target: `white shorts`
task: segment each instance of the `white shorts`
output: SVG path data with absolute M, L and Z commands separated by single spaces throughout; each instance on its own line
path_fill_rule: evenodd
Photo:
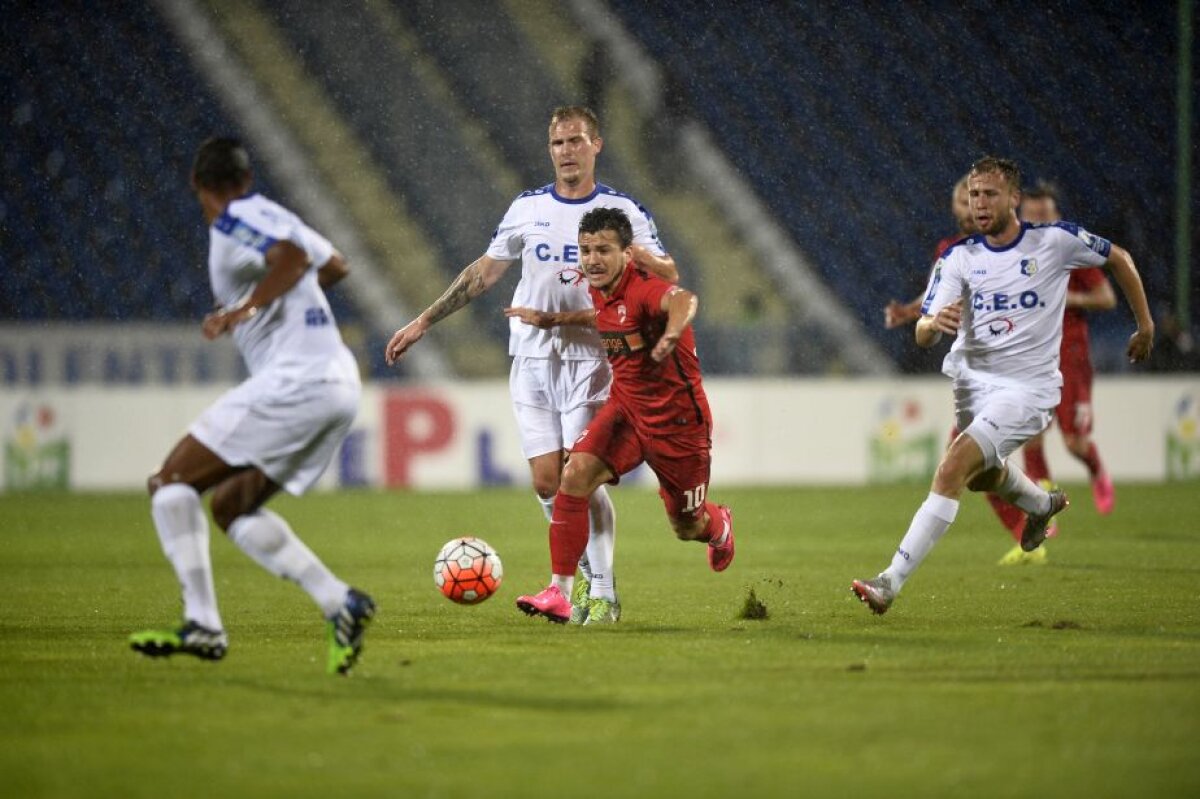
M 230 466 L 254 466 L 293 495 L 300 495 L 315 484 L 332 459 L 355 419 L 362 388 L 357 382 L 297 380 L 266 371 L 253 376 L 224 394 L 191 425 L 188 432 Z
M 513 361 L 510 376 L 510 390 L 523 453 L 527 459 L 569 448 L 607 398 L 611 379 L 611 370 L 606 360 L 561 360 L 556 357 L 543 359 L 518 356 Z
M 987 468 L 1003 467 L 1007 457 L 1025 442 L 1045 429 L 1049 424 L 1059 400 L 1059 389 L 1044 389 L 1036 390 L 994 386 L 971 380 L 956 380 L 954 384 L 955 412 L 958 429 L 972 438 L 982 450 Z

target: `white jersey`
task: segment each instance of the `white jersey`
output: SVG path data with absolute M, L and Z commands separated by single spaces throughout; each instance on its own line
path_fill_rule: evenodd
M 357 364 L 340 337 L 327 299 L 319 285 L 317 271 L 334 254 L 332 244 L 286 208 L 255 192 L 231 202 L 210 228 L 209 273 L 217 306 L 228 308 L 245 301 L 268 270 L 265 260 L 266 251 L 278 241 L 291 241 L 308 255 L 310 267 L 296 285 L 249 319 L 233 327 L 232 335 L 251 375 L 270 370 L 293 378 L 358 382 Z
M 579 266 L 578 227 L 583 215 L 594 208 L 607 207 L 623 210 L 631 221 L 634 244 L 643 246 L 657 256 L 665 256 L 653 218 L 646 209 L 629 196 L 600 183 L 588 197 L 569 200 L 558 195 L 552 185 L 524 192 L 515 199 L 494 234 L 486 254 L 493 259 L 504 261 L 522 259 L 522 274 L 511 305 L 553 312 L 580 310 L 592 307 L 587 283 Z M 597 331 L 592 326 L 560 326 L 548 330 L 525 324 L 514 318 L 510 320 L 509 355 L 546 358 L 556 354 L 565 360 L 603 360 L 605 356 Z
M 1058 368 L 1063 317 L 1070 269 L 1103 265 L 1108 259 L 1112 243 L 1069 222 L 1044 224 L 1023 223 L 1015 241 L 1002 248 L 991 248 L 982 234 L 971 235 L 948 248 L 934 266 L 921 312 L 930 316 L 957 300 L 963 299 L 963 315 L 959 333 L 943 363 L 943 372 L 951 377 L 975 380 L 991 385 L 1023 387 L 1033 389 L 1057 389 L 1063 382 Z

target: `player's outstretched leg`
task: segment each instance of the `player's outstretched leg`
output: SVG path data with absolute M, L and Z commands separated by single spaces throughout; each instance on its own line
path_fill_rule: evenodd
M 362 650 L 365 633 L 376 612 L 376 605 L 370 596 L 352 587 L 347 593 L 343 604 L 336 614 L 329 618 L 327 627 L 329 647 L 328 651 L 327 670 L 329 674 L 348 674 L 357 662 Z
M 1049 526 L 1053 517 L 1067 508 L 1070 503 L 1064 491 L 1056 488 L 1048 491 L 1050 502 L 1049 507 L 1045 513 L 1028 513 L 1026 527 L 1022 534 L 1021 547 L 1025 552 L 1030 552 L 1038 548 L 1046 538 Z
M 188 654 L 201 659 L 214 661 L 222 659 L 227 651 L 228 643 L 225 631 L 208 629 L 193 621 L 186 621 L 182 626 L 174 630 L 152 630 L 142 631 L 132 634 L 129 639 L 131 648 L 150 657 L 165 657 L 177 654 Z

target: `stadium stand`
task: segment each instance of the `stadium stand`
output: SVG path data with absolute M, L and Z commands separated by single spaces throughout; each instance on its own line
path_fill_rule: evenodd
M 1168 105 L 1172 92 L 1172 6 L 1162 3 L 1131 19 L 1124 5 L 1110 1 L 1070 7 L 1024 3 L 993 5 L 937 3 L 931 8 L 897 5 L 818 3 L 698 4 L 675 0 L 657 4 L 652 15 L 636 0 L 609 2 L 687 95 L 687 106 L 709 126 L 731 159 L 751 179 L 839 295 L 852 304 L 881 343 L 900 361 L 911 346 L 907 337 L 884 331 L 877 321 L 888 297 L 918 294 L 931 259 L 930 247 L 951 228 L 944 197 L 965 166 L 987 151 L 1014 157 L 1023 165 L 1027 179 L 1050 178 L 1063 187 L 1065 215 L 1127 246 L 1137 255 L 1152 294 L 1166 295 L 1171 253 L 1172 113 L 1143 113 L 1149 97 Z M 1125 312 L 1094 317 L 1094 336 L 1111 345 L 1127 331 Z
M 131 5 L 114 14 L 90 14 L 85 3 L 69 2 L 38 6 L 19 4 L 5 18 L 0 59 L 6 108 L 10 109 L 9 136 L 0 161 L 0 179 L 5 187 L 0 248 L 0 318 L 7 320 L 196 320 L 212 305 L 204 259 L 208 240 L 197 207 L 187 191 L 186 179 L 198 134 L 232 129 L 217 102 L 192 72 L 161 22 L 149 7 Z M 269 186 L 269 175 L 259 174 L 260 182 Z
M 194 72 L 166 26 L 150 6 L 133 4 L 104 15 L 89 13 L 85 3 L 65 2 L 42 7 L 20 4 L 6 16 L 0 58 L 6 107 L 11 109 L 10 137 L 0 159 L 0 179 L 5 187 L 0 213 L 0 311 L 1 322 L 140 323 L 195 324 L 213 305 L 206 264 L 207 236 L 198 207 L 185 184 L 192 155 L 201 136 L 236 131 L 217 98 Z M 330 300 L 350 339 L 360 340 L 355 307 L 334 291 Z M 142 382 L 141 370 L 102 370 L 104 382 Z M 256 160 L 256 188 L 272 195 L 269 163 Z M 63 377 L 70 383 L 83 378 L 69 370 Z M 122 351 L 131 354 L 122 335 Z

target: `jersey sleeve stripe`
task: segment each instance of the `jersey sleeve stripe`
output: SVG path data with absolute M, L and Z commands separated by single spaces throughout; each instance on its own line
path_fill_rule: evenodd
M 212 223 L 215 229 L 244 245 L 265 254 L 278 240 L 255 228 L 239 218 L 224 212 Z

